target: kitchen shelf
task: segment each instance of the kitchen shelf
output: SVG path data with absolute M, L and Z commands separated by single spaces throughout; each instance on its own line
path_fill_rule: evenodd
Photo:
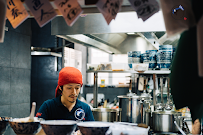
M 104 70 L 94 71 L 88 70 L 85 72 L 90 73 L 127 73 L 142 74 L 169 74 L 172 72 L 169 70 L 149 70 L 142 73 L 140 73 L 136 71 L 131 70 L 125 71 L 116 71 L 108 70 Z
M 62 54 L 61 53 L 51 52 L 46 52 L 36 51 L 32 51 L 31 54 L 33 56 L 49 56 L 62 57 Z
M 88 70 L 85 72 L 90 73 L 94 73 L 94 79 L 93 94 L 93 98 L 94 96 L 93 101 L 94 99 L 93 103 L 93 107 L 95 108 L 99 107 L 97 106 L 98 86 L 98 73 L 125 73 L 138 74 L 142 74 L 149 75 L 149 74 L 154 76 L 155 75 L 165 75 L 163 76 L 167 75 L 167 76 L 172 72 L 169 70 L 148 70 L 142 73 L 140 73 L 136 71 L 131 70 L 125 71 L 119 71 L 105 70 L 91 71 L 93 70 Z M 135 81 L 133 80 L 132 80 L 133 82 Z

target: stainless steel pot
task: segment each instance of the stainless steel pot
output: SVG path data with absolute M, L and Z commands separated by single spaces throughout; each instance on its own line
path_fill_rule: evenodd
M 122 96 L 117 96 L 118 98 L 119 104 L 119 108 L 121 108 L 122 109 L 121 114 L 121 121 L 123 122 L 140 123 L 141 123 L 141 119 L 143 115 L 141 110 L 141 108 L 143 108 L 143 106 L 141 106 L 141 104 L 139 96 L 132 96 L 120 95 Z
M 152 116 L 150 115 L 152 115 L 150 110 L 146 110 L 144 119 L 143 123 L 147 125 L 148 127 L 149 125 L 151 129 L 152 127 Z
M 143 123 L 149 126 L 150 124 L 150 119 L 151 115 L 150 108 L 150 103 L 148 98 L 147 97 L 137 96 L 132 96 L 120 95 L 122 96 L 117 96 L 119 101 L 119 108 L 122 108 L 121 115 L 121 121 L 124 122 L 139 123 Z
M 95 121 L 111 122 L 115 122 L 116 120 L 116 122 L 120 121 L 120 115 L 121 109 L 115 109 L 99 108 L 93 108 L 92 110 Z
M 182 123 L 182 119 L 181 114 L 180 112 L 170 111 L 154 111 L 156 112 L 152 112 L 152 128 L 154 132 L 179 132 L 179 131 L 174 123 L 175 120 L 177 124 L 181 127 Z

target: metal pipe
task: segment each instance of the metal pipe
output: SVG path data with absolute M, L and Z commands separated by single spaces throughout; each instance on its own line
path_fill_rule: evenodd
M 154 86 L 153 95 L 153 100 L 154 110 L 155 112 L 156 107 L 155 109 L 156 103 L 156 74 L 153 74 L 153 82 Z
M 55 71 L 58 71 L 58 59 L 59 58 L 55 57 Z
M 94 82 L 93 95 L 93 107 L 96 108 L 98 107 L 98 102 L 97 104 L 98 100 L 97 101 L 98 97 L 98 73 L 96 72 L 94 72 Z
M 169 95 L 170 91 L 169 88 L 170 90 L 170 78 L 168 76 L 167 81 L 168 79 L 167 84 L 167 101 L 169 101 L 170 97 L 170 93 Z
M 131 84 L 131 92 L 138 94 L 137 93 L 135 85 L 135 74 L 133 72 L 131 75 L 132 78 L 130 86 Z M 130 91 L 129 90 L 129 92 L 130 92 Z
M 163 105 L 164 104 L 163 95 L 163 77 L 160 78 L 160 82 L 161 94 L 161 104 Z

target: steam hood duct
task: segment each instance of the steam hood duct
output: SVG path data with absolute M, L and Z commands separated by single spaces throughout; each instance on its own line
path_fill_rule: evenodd
M 101 50 L 111 54 L 125 54 L 129 51 L 141 51 L 142 53 L 146 50 L 154 49 L 158 49 L 159 44 L 159 38 L 165 34 L 165 27 L 162 12 L 160 11 L 144 22 L 136 16 L 136 12 L 128 12 L 118 13 L 116 19 L 111 21 L 110 25 L 107 25 L 106 21 L 101 13 L 93 14 L 88 14 L 84 17 L 80 17 L 75 23 L 72 27 L 69 27 L 62 16 L 59 16 L 52 20 L 51 25 L 51 34 L 65 39 L 69 41 L 100 49 Z M 165 42 L 168 38 L 162 38 L 162 42 Z M 133 32 L 135 35 L 128 35 L 129 32 Z

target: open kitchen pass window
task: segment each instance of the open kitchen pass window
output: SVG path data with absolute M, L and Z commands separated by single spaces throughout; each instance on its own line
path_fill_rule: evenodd
M 100 50 L 94 48 L 90 48 L 89 46 L 88 51 L 88 63 L 95 64 L 107 63 L 111 62 L 120 63 L 127 63 L 127 54 L 116 54 L 112 55 Z M 113 85 L 124 84 L 128 83 L 129 79 L 130 78 L 126 76 L 131 76 L 131 74 L 129 73 L 98 73 L 98 84 L 101 84 L 101 80 L 105 80 L 105 85 Z M 87 84 L 93 85 L 94 83 L 94 75 L 93 73 L 89 73 L 87 74 L 88 78 Z

